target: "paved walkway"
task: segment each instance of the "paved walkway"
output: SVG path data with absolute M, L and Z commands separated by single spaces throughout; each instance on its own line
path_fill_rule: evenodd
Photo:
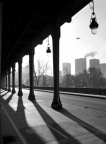
M 36 101 L 29 101 L 28 98 L 28 94 L 24 92 L 23 97 L 18 97 L 16 92 L 13 96 L 10 92 L 2 91 L 1 95 L 2 99 L 1 113 L 2 119 L 2 132 L 3 136 L 6 135 L 15 136 L 16 140 L 17 141 L 12 144 L 106 144 L 106 112 L 96 110 L 82 107 L 81 106 L 71 105 L 62 102 L 64 107 L 64 108 L 58 111 L 53 110 L 51 107 L 51 100 L 42 98 L 41 96 L 36 95 Z

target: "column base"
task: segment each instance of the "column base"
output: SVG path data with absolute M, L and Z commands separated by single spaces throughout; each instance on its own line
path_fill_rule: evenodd
M 11 89 L 8 89 L 8 92 L 11 92 Z
M 16 93 L 15 89 L 13 89 L 12 92 L 12 94 Z
M 28 99 L 32 101 L 36 99 L 35 98 L 34 92 L 33 94 L 29 94 L 29 95 Z
M 55 103 L 56 102 L 52 102 L 51 107 L 56 110 L 58 109 L 62 109 L 62 105 L 61 102 Z
M 18 96 L 23 96 L 23 95 L 22 91 L 19 91 L 18 94 Z

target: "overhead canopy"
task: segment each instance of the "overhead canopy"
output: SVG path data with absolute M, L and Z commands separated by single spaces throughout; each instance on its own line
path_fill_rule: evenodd
M 65 1 L 59 0 L 38 0 L 31 2 L 27 1 L 23 2 L 17 1 L 12 1 L 12 2 L 8 0 L 9 1 L 4 1 L 2 4 L 2 58 L 1 56 L 2 62 L 1 60 L 2 71 L 8 67 L 11 66 L 12 62 L 16 62 L 19 55 L 20 54 L 25 55 L 26 50 L 32 43 L 34 41 L 36 42 L 35 46 L 36 45 L 42 41 L 49 33 L 49 31 L 51 23 L 57 19 L 61 20 L 60 21 L 60 25 L 64 24 L 66 22 L 70 22 L 71 17 L 72 17 L 90 2 L 90 0 L 63 0 Z

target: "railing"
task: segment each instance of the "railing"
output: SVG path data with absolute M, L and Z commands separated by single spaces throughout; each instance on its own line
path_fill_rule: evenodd
M 101 88 L 103 89 L 91 88 L 68 88 L 60 87 L 60 91 L 64 92 L 68 92 L 79 93 L 88 94 L 101 95 L 106 95 L 106 89 Z M 54 89 L 54 87 L 34 87 L 34 89 L 41 90 L 49 90 L 53 91 Z M 28 88 L 31 86 L 26 86 L 23 88 Z

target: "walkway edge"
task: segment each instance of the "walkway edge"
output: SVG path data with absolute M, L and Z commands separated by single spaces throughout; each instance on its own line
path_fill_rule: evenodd
M 76 96 L 88 97 L 93 98 L 106 99 L 106 96 L 102 95 L 96 95 L 90 94 L 78 93 L 66 92 L 60 91 L 60 94 L 75 95 Z M 53 93 L 55 91 L 47 90 L 35 89 L 35 91 L 40 91 Z

